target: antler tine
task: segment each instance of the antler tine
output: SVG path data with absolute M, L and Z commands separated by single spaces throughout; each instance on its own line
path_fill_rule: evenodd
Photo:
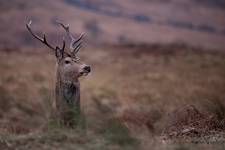
M 71 34 L 69 29 L 69 25 L 65 25 L 61 22 L 57 20 L 56 22 L 63 27 L 71 41 L 70 46 L 70 50 L 71 48 L 72 53 L 76 54 L 79 50 L 81 47 L 81 42 L 83 35 L 83 34 L 80 35 L 78 39 L 75 39 L 72 34 Z
M 63 45 L 61 50 L 62 56 L 63 56 L 65 52 L 64 51 L 65 47 L 66 43 L 65 45 L 65 40 L 63 36 Z
M 78 52 L 82 46 L 81 43 L 82 45 L 81 41 L 74 49 L 73 53 L 75 54 L 78 53 Z
M 81 40 L 82 40 L 84 34 L 82 33 L 78 39 L 71 42 L 71 45 L 70 46 L 74 51 L 75 55 L 77 52 L 79 52 L 80 49 L 81 48 L 82 41 Z M 77 47 L 76 44 L 77 44 Z M 79 42 L 79 43 L 78 42 Z M 78 43 L 78 44 L 77 43 Z
M 71 40 L 72 40 L 76 39 L 71 35 L 73 34 L 70 34 L 69 27 L 69 25 L 65 25 L 61 22 L 57 20 L 56 19 L 56 23 L 57 23 L 62 26 L 68 35 Z
M 31 27 L 32 22 L 30 19 L 29 23 L 26 24 L 26 26 L 29 32 L 37 39 L 46 45 L 53 50 L 54 50 L 56 49 L 47 42 L 45 34 L 44 35 L 42 39 L 41 37 L 37 35 L 32 32 Z

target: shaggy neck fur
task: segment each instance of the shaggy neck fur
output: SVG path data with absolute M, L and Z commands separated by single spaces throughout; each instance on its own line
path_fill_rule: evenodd
M 63 124 L 67 126 L 74 126 L 77 122 L 78 117 L 79 119 L 80 111 L 80 84 L 78 80 L 73 81 L 67 80 L 63 80 L 63 79 L 59 72 L 57 72 L 56 92 L 56 106 L 61 124 Z

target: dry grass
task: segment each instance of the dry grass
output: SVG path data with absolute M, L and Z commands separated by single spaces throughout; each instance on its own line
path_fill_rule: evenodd
M 205 115 L 216 117 L 218 121 L 222 121 L 225 117 L 225 106 L 224 102 L 225 94 L 225 54 L 219 52 L 215 53 L 204 51 L 194 51 L 186 47 L 166 46 L 152 48 L 146 47 L 145 49 L 120 47 L 110 48 L 88 48 L 81 52 L 81 58 L 93 66 L 93 71 L 90 76 L 81 79 L 81 94 L 82 108 L 86 117 L 87 131 L 84 135 L 78 131 L 68 131 L 64 129 L 56 127 L 50 128 L 44 133 L 40 132 L 43 126 L 47 126 L 51 107 L 51 103 L 54 98 L 54 56 L 41 50 L 35 50 L 35 53 L 30 53 L 31 50 L 22 53 L 14 52 L 9 53 L 1 52 L 0 61 L 0 115 L 0 132 L 2 133 L 0 145 L 4 148 L 8 148 L 23 144 L 28 146 L 21 146 L 20 149 L 60 149 L 59 145 L 65 149 L 71 149 L 75 146 L 81 149 L 149 149 L 150 147 L 156 149 L 196 149 L 208 147 L 203 143 L 198 145 L 188 144 L 171 144 L 161 138 L 167 128 L 178 121 L 172 113 L 185 106 L 193 105 L 199 111 Z M 224 143 L 219 143 L 216 148 L 224 149 Z M 209 149 L 215 148 L 215 145 L 210 145 Z M 163 140 L 167 144 L 162 144 Z M 173 52 L 167 49 L 173 49 Z

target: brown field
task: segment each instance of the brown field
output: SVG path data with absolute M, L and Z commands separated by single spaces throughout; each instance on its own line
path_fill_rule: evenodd
M 110 46 L 93 48 L 86 48 L 81 51 L 80 56 L 86 63 L 91 65 L 93 69 L 92 73 L 88 76 L 81 79 L 81 101 L 86 123 L 86 129 L 66 129 L 59 127 L 54 123 L 54 119 L 50 119 L 51 109 L 51 104 L 54 99 L 54 76 L 55 60 L 54 55 L 46 49 L 32 49 L 28 48 L 15 50 L 7 50 L 3 49 L 0 53 L 0 149 L 69 149 L 91 149 L 95 150 L 106 149 L 114 150 L 135 149 L 183 150 L 192 149 L 225 149 L 225 53 L 217 51 L 198 50 L 183 46 L 172 45 L 160 45 L 137 47 Z
M 0 124 L 0 150 L 50 150 L 70 150 L 74 149 L 109 150 L 196 150 L 200 149 L 211 150 L 225 150 L 225 34 L 225 0 L 219 0 L 87 0 L 47 0 L 43 1 L 27 0 L 16 0 L 6 1 L 0 0 Z M 74 129 L 62 128 L 53 116 L 52 105 L 54 101 L 55 67 L 56 60 L 53 53 L 32 37 L 25 27 L 29 20 L 33 21 L 32 28 L 35 33 L 42 37 L 45 32 L 48 41 L 53 45 L 61 45 L 62 39 L 65 35 L 63 30 L 55 21 L 59 20 L 66 24 L 69 23 L 71 31 L 75 37 L 80 33 L 85 33 L 83 45 L 84 47 L 79 55 L 84 62 L 92 66 L 92 71 L 90 75 L 81 78 L 81 96 L 82 118 L 85 122 Z M 65 44 L 69 44 L 68 37 Z

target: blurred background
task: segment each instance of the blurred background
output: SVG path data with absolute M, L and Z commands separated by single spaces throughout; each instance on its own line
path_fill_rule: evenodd
M 225 2 L 222 0 L 144 0 L 139 1 L 133 0 L 125 0 L 123 1 L 115 0 L 59 0 L 55 1 L 49 0 L 42 2 L 26 0 L 17 0 L 3 1 L 0 2 L 1 8 L 1 46 L 4 47 L 31 45 L 35 42 L 30 38 L 23 25 L 29 20 L 34 20 L 36 30 L 40 33 L 44 31 L 48 33 L 48 37 L 52 39 L 53 41 L 59 39 L 57 35 L 62 32 L 58 27 L 54 20 L 58 19 L 70 24 L 74 33 L 84 32 L 89 40 L 96 44 L 108 43 L 112 44 L 136 43 L 134 44 L 151 43 L 182 43 L 209 48 L 217 48 L 224 49 L 225 21 L 225 12 L 224 14 Z
M 0 119 L 0 149 L 16 148 L 23 149 L 73 149 L 74 147 L 82 149 L 147 149 L 174 149 L 178 148 L 195 149 L 203 148 L 214 149 L 223 149 L 225 140 L 225 13 L 225 0 L 219 0 L 88 0 L 47 0 L 43 1 L 27 0 L 0 0 Z M 81 101 L 82 109 L 86 117 L 87 131 L 87 137 L 78 131 L 69 131 L 55 127 L 49 118 L 51 110 L 51 104 L 54 99 L 55 69 L 56 60 L 53 52 L 31 36 L 25 25 L 29 20 L 33 21 L 32 28 L 34 32 L 41 36 L 45 33 L 48 40 L 52 45 L 62 45 L 62 39 L 65 35 L 64 31 L 55 21 L 59 20 L 70 25 L 71 32 L 76 36 L 84 32 L 83 47 L 79 54 L 81 60 L 92 66 L 92 73 L 88 76 L 81 79 Z M 204 143 L 214 143 L 219 141 L 220 144 L 208 146 Z M 170 144 L 174 141 L 182 141 L 181 144 Z M 193 142 L 201 143 L 193 147 Z

